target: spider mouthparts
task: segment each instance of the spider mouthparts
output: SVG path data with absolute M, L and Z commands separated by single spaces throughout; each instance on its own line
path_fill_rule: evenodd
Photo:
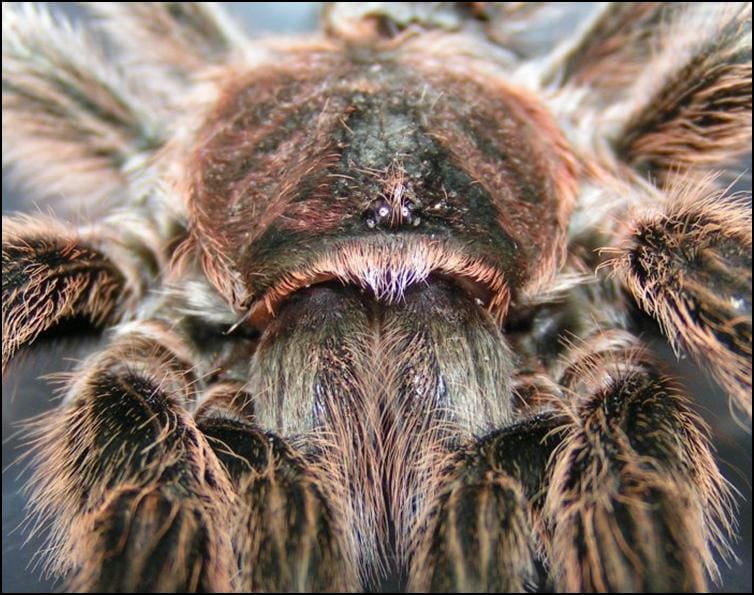
M 358 287 L 376 301 L 389 304 L 402 301 L 408 287 L 420 284 L 430 285 L 437 280 L 449 281 L 472 298 L 479 307 L 487 309 L 496 320 L 502 321 L 509 303 L 509 288 L 501 272 L 480 257 L 467 254 L 459 249 L 441 244 L 417 240 L 411 240 L 398 244 L 374 244 L 352 241 L 294 271 L 286 271 L 251 304 L 247 320 L 255 328 L 263 330 L 289 296 L 298 291 L 316 285 L 335 281 Z

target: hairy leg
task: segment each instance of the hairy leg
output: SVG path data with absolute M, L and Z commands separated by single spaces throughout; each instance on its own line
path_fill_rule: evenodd
M 660 373 L 631 336 L 618 330 L 595 335 L 570 354 L 570 362 L 560 381 L 573 398 L 563 411 L 572 419 L 563 427 L 564 439 L 553 460 L 552 478 L 545 505 L 545 519 L 553 532 L 548 551 L 558 589 L 569 591 L 700 591 L 706 587 L 705 572 L 716 575 L 710 548 L 725 548 L 730 526 L 730 496 L 725 482 L 715 464 L 701 421 L 692 413 L 680 388 Z
M 53 17 L 45 6 L 6 2 L 2 6 L 2 47 L 3 165 L 12 164 L 13 170 L 40 196 L 80 200 L 90 207 L 121 201 L 132 180 L 134 166 L 164 143 L 166 136 L 160 102 L 146 97 L 113 59 L 84 33 L 59 15 Z
M 155 249 L 146 247 L 152 242 L 146 229 L 142 232 L 140 224 L 134 227 L 130 239 L 128 231 L 117 236 L 103 227 L 77 232 L 50 218 L 36 217 L 4 217 L 2 237 L 2 283 L 3 369 L 19 348 L 31 343 L 42 333 L 71 318 L 82 317 L 99 326 L 115 321 L 120 313 L 120 308 L 141 295 L 146 281 L 144 271 L 150 271 Z
M 649 65 L 644 65 L 643 73 L 626 93 L 628 103 L 617 106 L 611 116 L 625 123 L 613 139 L 617 155 L 626 162 L 655 179 L 664 182 L 679 172 L 704 172 L 734 165 L 738 157 L 751 152 L 752 118 L 752 68 L 751 3 L 728 2 L 723 3 L 695 3 L 681 10 L 672 9 L 680 18 L 659 25 L 661 43 L 655 50 Z
M 734 165 L 738 157 L 751 152 L 752 111 L 751 4 L 738 2 L 710 3 L 643 2 L 606 4 L 597 10 L 593 19 L 580 35 L 567 40 L 546 60 L 531 66 L 540 72 L 539 84 L 546 89 L 563 89 L 562 94 L 551 103 L 555 111 L 570 119 L 576 131 L 585 122 L 586 127 L 571 137 L 587 144 L 597 156 L 602 156 L 605 148 L 591 145 L 595 128 L 609 140 L 617 158 L 661 185 L 678 172 L 697 174 Z
M 607 265 L 614 268 L 642 309 L 657 319 L 672 345 L 687 352 L 720 383 L 740 409 L 751 418 L 752 332 L 752 253 L 751 208 L 749 201 L 728 199 L 708 186 L 690 183 L 670 189 L 670 200 L 663 211 L 635 222 L 628 231 L 624 246 L 616 250 L 618 256 Z
M 548 482 L 548 460 L 559 441 L 557 416 L 542 414 L 492 433 L 468 446 L 454 456 L 444 471 L 441 490 L 417 526 L 410 575 L 411 591 L 450 592 L 521 592 L 535 582 L 535 556 L 545 537 L 541 519 L 541 512 Z
M 682 11 L 671 2 L 644 2 L 640 3 L 621 2 L 601 5 L 595 10 L 590 22 L 577 34 L 563 42 L 553 53 L 546 64 L 542 81 L 547 86 L 587 86 L 590 93 L 603 95 L 631 83 L 646 65 L 646 61 L 651 57 L 665 26 L 682 15 Z
M 145 72 L 151 77 L 147 84 L 165 84 L 164 78 L 176 79 L 179 83 L 189 84 L 195 72 L 211 65 L 221 64 L 232 57 L 233 52 L 241 50 L 245 42 L 243 33 L 219 5 L 200 2 L 136 2 L 123 4 L 92 2 L 88 6 L 99 19 L 102 27 L 126 57 L 154 70 Z
M 69 573 L 69 588 L 74 591 L 226 591 L 232 588 L 230 529 L 228 514 L 234 500 L 227 476 L 187 410 L 194 396 L 193 353 L 164 324 L 155 321 L 135 323 L 120 328 L 108 348 L 85 362 L 75 376 L 62 405 L 35 424 L 35 473 L 31 486 L 31 504 L 41 524 L 51 524 L 51 568 L 57 573 Z
M 240 590 L 247 592 L 334 592 L 353 591 L 359 587 L 353 560 L 348 560 L 344 540 L 343 514 L 326 498 L 314 468 L 304 454 L 274 434 L 260 430 L 249 414 L 250 396 L 239 386 L 226 386 L 213 389 L 197 413 L 198 427 L 207 437 L 218 458 L 225 468 L 237 493 L 237 503 L 231 519 Z

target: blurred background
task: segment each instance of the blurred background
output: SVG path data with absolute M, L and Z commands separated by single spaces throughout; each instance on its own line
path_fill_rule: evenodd
M 3 380 L 2 415 L 3 453 L 2 552 L 2 592 L 26 592 L 59 590 L 60 586 L 42 575 L 38 554 L 43 542 L 41 535 L 34 535 L 23 522 L 26 499 L 23 489 L 25 475 L 22 455 L 27 449 L 23 447 L 24 430 L 20 422 L 52 407 L 57 400 L 54 375 L 71 369 L 82 359 L 101 345 L 99 338 L 93 334 L 45 342 L 15 358 Z M 731 416 L 727 404 L 727 397 L 687 360 L 678 361 L 669 351 L 654 325 L 648 320 L 644 338 L 656 348 L 673 373 L 681 379 L 695 397 L 697 410 L 710 426 L 720 468 L 739 495 L 739 539 L 733 547 L 737 559 L 719 563 L 723 580 L 712 588 L 720 592 L 751 592 L 752 493 L 751 488 L 752 446 L 750 430 Z M 285 33 L 299 33 L 317 30 L 320 4 L 308 2 L 281 3 L 228 3 L 227 9 L 246 25 L 247 31 L 255 37 Z M 4 171 L 2 183 L 2 213 L 50 210 L 50 205 L 25 198 L 22 189 L 7 179 Z M 54 11 L 65 14 L 74 21 L 85 20 L 86 14 L 71 3 L 50 3 Z M 741 190 L 751 190 L 751 156 L 741 164 L 742 177 L 735 188 Z M 586 3 L 573 3 L 572 20 L 583 18 Z M 573 30 L 574 23 L 565 18 L 558 25 L 561 32 Z M 547 36 L 555 32 L 548 28 Z

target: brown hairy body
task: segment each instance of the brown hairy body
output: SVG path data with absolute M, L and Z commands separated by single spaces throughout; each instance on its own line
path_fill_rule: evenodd
M 665 374 L 634 334 L 633 310 L 655 317 L 675 349 L 689 354 L 718 381 L 744 416 L 751 417 L 751 210 L 745 198 L 727 195 L 717 175 L 751 147 L 751 6 L 739 3 L 678 7 L 670 3 L 618 4 L 597 9 L 579 36 L 536 56 L 518 39 L 516 23 L 542 24 L 553 9 L 531 3 L 327 4 L 324 33 L 310 38 L 249 42 L 217 7 L 197 2 L 90 6 L 124 58 L 110 69 L 85 37 L 52 24 L 44 10 L 4 7 L 4 155 L 39 192 L 64 191 L 85 201 L 107 188 L 102 217 L 85 228 L 40 218 L 7 218 L 3 227 L 3 368 L 17 352 L 67 320 L 80 318 L 111 329 L 107 348 L 80 364 L 57 411 L 34 422 L 31 512 L 50 526 L 49 567 L 81 591 L 350 591 L 376 589 L 389 576 L 411 591 L 519 591 L 537 586 L 576 591 L 704 589 L 716 572 L 714 551 L 727 555 L 734 523 L 730 491 L 712 456 L 705 429 L 682 388 Z M 705 34 L 693 40 L 684 32 L 701 24 Z M 47 174 L 30 180 L 40 163 Z

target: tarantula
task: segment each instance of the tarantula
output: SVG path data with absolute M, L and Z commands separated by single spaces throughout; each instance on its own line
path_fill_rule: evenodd
M 418 591 L 518 591 L 538 585 L 574 591 L 703 590 L 732 528 L 731 494 L 713 459 L 705 430 L 681 387 L 664 373 L 634 333 L 637 309 L 657 320 L 674 349 L 689 354 L 724 388 L 743 415 L 751 417 L 751 208 L 747 198 L 729 194 L 719 175 L 751 147 L 751 3 L 607 3 L 571 38 L 538 55 L 521 35 L 553 19 L 549 3 L 330 3 L 324 7 L 325 31 L 315 36 L 250 42 L 214 4 L 188 3 L 90 3 L 109 54 L 76 28 L 55 22 L 43 7 L 3 5 L 3 156 L 38 194 L 63 194 L 98 210 L 97 221 L 80 227 L 42 215 L 3 217 L 3 368 L 19 350 L 71 320 L 108 328 L 108 346 L 77 367 L 56 410 L 33 422 L 32 512 L 50 529 L 49 564 L 75 591 L 356 591 L 377 588 L 387 575 Z

